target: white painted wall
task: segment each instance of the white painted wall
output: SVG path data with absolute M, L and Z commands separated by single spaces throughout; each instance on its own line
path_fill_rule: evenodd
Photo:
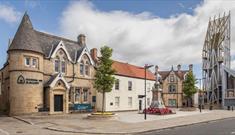
M 138 97 L 138 95 L 144 95 L 144 79 L 140 79 L 127 77 L 115 75 L 115 79 L 119 79 L 119 90 L 115 90 L 115 84 L 113 87 L 112 91 L 108 93 L 106 93 L 105 107 L 105 111 L 118 111 L 135 110 L 139 110 L 139 100 L 143 100 L 142 101 L 142 109 L 144 109 L 144 98 L 140 99 Z M 148 98 L 150 99 L 150 103 L 151 105 L 152 97 L 152 88 L 154 85 L 155 81 L 147 80 L 146 83 L 147 84 L 146 91 L 147 98 Z M 101 93 L 97 93 L 97 110 L 100 111 L 102 106 L 102 95 Z M 120 97 L 120 101 L 119 106 L 115 106 L 115 97 Z M 130 92 L 128 89 L 128 81 L 132 81 L 132 89 Z M 128 103 L 128 97 L 132 97 L 132 106 L 129 106 Z M 146 98 L 146 103 L 147 101 L 148 100 Z M 148 89 L 149 86 L 149 91 Z

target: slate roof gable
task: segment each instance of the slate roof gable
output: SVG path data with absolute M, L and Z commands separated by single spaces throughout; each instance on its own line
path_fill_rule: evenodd
M 61 40 L 63 42 L 73 62 L 76 63 L 77 58 L 80 57 L 81 53 L 78 52 L 81 52 L 83 49 L 83 47 L 76 41 L 53 35 L 35 30 L 30 20 L 30 19 L 26 12 L 23 17 L 19 27 L 11 44 L 8 50 L 8 51 L 15 50 L 23 50 L 32 51 L 36 52 L 41 53 L 46 57 L 49 58 L 50 54 L 51 53 L 52 53 Z
M 173 71 L 175 75 L 181 79 L 182 80 L 184 80 L 184 75 L 188 72 L 190 71 L 188 70 L 181 70 L 180 72 L 176 71 Z M 169 71 L 160 71 L 158 72 L 161 76 L 163 81 L 164 80 L 169 76 L 169 75 L 172 71 L 173 70 Z

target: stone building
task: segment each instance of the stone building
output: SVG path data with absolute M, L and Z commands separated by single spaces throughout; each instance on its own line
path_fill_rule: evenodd
M 86 46 L 85 35 L 79 35 L 77 41 L 74 41 L 57 36 L 35 30 L 32 25 L 27 12 L 23 17 L 23 18 L 15 35 L 14 38 L 10 44 L 7 53 L 7 60 L 0 72 L 1 72 L 0 93 L 0 110 L 4 110 L 10 115 L 18 115 L 28 113 L 34 113 L 42 111 L 47 111 L 51 114 L 58 113 L 68 113 L 70 104 L 79 103 L 88 103 L 95 107 L 96 103 L 96 92 L 92 85 L 94 77 L 94 62 L 97 58 L 94 55 L 97 50 L 93 48 L 90 52 Z
M 184 97 L 183 88 L 183 82 L 185 78 L 185 77 L 190 70 L 193 70 L 193 66 L 191 63 L 188 70 L 183 70 L 181 69 L 181 65 L 177 65 L 177 70 L 174 70 L 173 65 L 170 71 L 159 71 L 159 67 L 157 65 L 155 68 L 155 72 L 157 80 L 161 83 L 161 96 L 165 106 L 170 107 L 182 107 L 186 105 L 186 101 Z M 159 94 L 157 91 L 155 94 Z

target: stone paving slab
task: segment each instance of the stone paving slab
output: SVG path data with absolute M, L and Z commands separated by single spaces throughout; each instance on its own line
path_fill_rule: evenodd
M 120 116 L 119 120 L 90 120 L 86 119 L 86 114 L 75 114 L 63 116 L 53 117 L 48 116 L 44 117 L 43 116 L 33 117 L 22 116 L 21 119 L 28 120 L 36 125 L 40 125 L 41 128 L 68 133 L 82 133 L 95 134 L 93 133 L 102 134 L 133 134 L 150 131 L 154 130 L 158 130 L 172 127 L 181 126 L 198 123 L 205 122 L 233 117 L 235 117 L 235 112 L 224 110 L 214 110 L 212 111 L 203 111 L 203 113 L 193 112 L 176 112 L 179 113 L 174 115 L 160 116 L 156 116 L 152 115 L 147 117 L 149 121 L 139 120 L 141 116 L 143 119 L 143 114 L 138 114 L 135 112 L 128 112 L 118 113 Z M 45 123 L 49 122 L 53 122 L 55 124 L 48 126 L 47 124 L 43 125 L 43 121 Z

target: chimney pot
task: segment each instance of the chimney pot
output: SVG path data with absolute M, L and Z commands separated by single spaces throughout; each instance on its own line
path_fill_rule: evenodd
M 193 69 L 193 64 L 190 64 L 189 66 L 189 70 L 192 71 Z
M 181 71 L 181 65 L 179 63 L 177 66 L 178 72 Z

